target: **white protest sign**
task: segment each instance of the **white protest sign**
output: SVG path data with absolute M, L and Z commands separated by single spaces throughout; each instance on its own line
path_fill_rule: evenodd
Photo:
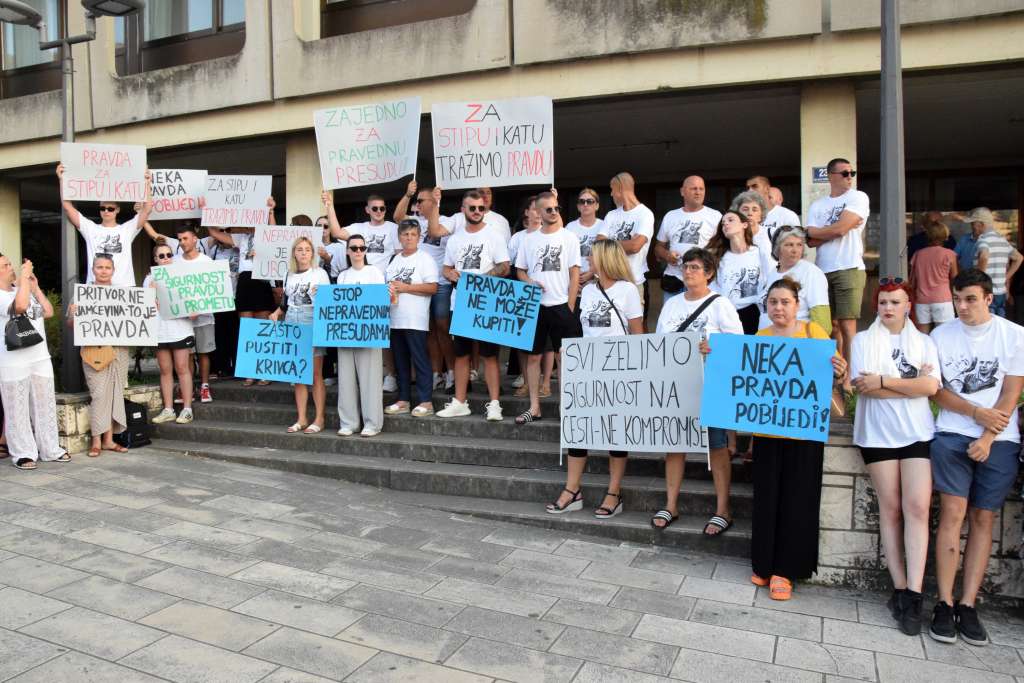
M 205 207 L 202 212 L 202 225 L 218 227 L 251 227 L 268 224 L 270 211 L 266 203 L 272 192 L 272 176 L 236 175 L 209 175 L 207 179 L 205 193 Z
M 156 292 L 150 288 L 76 284 L 74 296 L 75 307 L 74 322 L 74 338 L 76 346 L 157 346 L 157 311 L 155 302 Z
M 169 319 L 181 318 L 204 313 L 212 313 L 234 310 L 234 297 L 230 275 L 228 260 L 199 260 L 189 261 L 181 260 L 166 266 L 154 267 L 151 271 L 156 286 L 159 309 L 162 316 Z
M 436 183 L 446 189 L 486 187 L 527 184 L 553 185 L 553 127 L 552 100 L 547 97 L 529 97 L 517 99 L 434 104 L 431 111 Z
M 256 227 L 253 237 L 254 242 L 253 279 L 268 280 L 283 280 L 288 273 L 292 247 L 295 240 L 300 237 L 307 237 L 313 243 L 313 267 L 319 267 L 318 247 L 322 245 L 322 229 L 312 226 L 275 226 L 265 225 Z
M 151 169 L 151 194 L 153 206 L 150 218 L 154 220 L 189 219 L 200 218 L 202 214 L 198 200 L 205 195 L 207 176 L 206 170 L 173 169 Z
M 702 358 L 698 348 L 700 339 L 696 333 L 674 333 L 569 339 L 564 340 L 561 353 L 562 382 L 561 387 L 561 447 L 639 452 L 660 452 L 707 453 L 707 432 L 700 423 L 703 368 Z
M 318 110 L 314 112 L 314 122 L 324 189 L 346 188 L 390 182 L 415 173 L 420 125 L 421 104 L 419 96 L 401 100 Z
M 64 169 L 62 181 L 62 199 L 69 201 L 97 201 L 137 202 L 145 200 L 146 147 L 140 146 L 82 143 L 61 143 L 60 152 Z

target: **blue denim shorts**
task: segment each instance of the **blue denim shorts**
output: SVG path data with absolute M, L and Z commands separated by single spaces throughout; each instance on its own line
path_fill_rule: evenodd
M 438 282 L 437 292 L 431 296 L 430 309 L 432 319 L 450 319 L 451 315 L 451 305 L 452 283 L 446 279 L 442 278 Z
M 992 445 L 988 459 L 980 463 L 967 457 L 968 446 L 975 438 L 954 433 L 937 432 L 931 443 L 931 455 L 933 486 L 938 492 L 966 498 L 970 507 L 998 511 L 1015 483 L 1019 464 L 1020 443 L 1008 441 L 995 441 Z
M 709 450 L 713 450 L 727 447 L 728 442 L 726 430 L 721 428 L 708 427 L 708 442 Z

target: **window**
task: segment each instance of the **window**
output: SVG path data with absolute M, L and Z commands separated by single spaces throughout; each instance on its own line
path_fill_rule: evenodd
M 460 15 L 468 12 L 476 5 L 476 0 L 322 0 L 321 36 L 325 37 L 348 34 Z
M 43 15 L 46 25 L 45 36 L 35 28 L 4 23 L 0 32 L 0 62 L 3 72 L 0 82 L 0 97 L 7 98 L 60 89 L 59 57 L 59 49 L 41 51 L 38 46 L 41 39 L 54 40 L 60 37 L 63 27 L 63 9 L 61 0 L 23 0 Z
M 117 68 L 119 76 L 184 64 L 193 63 L 230 55 L 240 51 L 244 45 L 245 13 L 245 0 L 148 0 L 142 14 L 118 20 L 115 31 Z

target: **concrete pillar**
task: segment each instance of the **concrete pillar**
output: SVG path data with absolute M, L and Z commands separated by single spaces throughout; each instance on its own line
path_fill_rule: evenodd
M 856 103 L 853 83 L 845 80 L 811 82 L 804 85 L 801 94 L 800 124 L 801 144 L 801 177 L 803 220 L 807 221 L 809 205 L 817 199 L 829 194 L 829 186 L 826 177 L 820 182 L 814 182 L 813 171 L 814 167 L 824 167 L 830 159 L 838 157 L 849 159 L 852 165 L 857 169 L 856 150 Z
M 19 185 L 16 181 L 0 179 L 0 251 L 16 266 L 21 263 L 22 255 Z
M 286 146 L 286 191 L 285 204 L 287 220 L 298 214 L 305 214 L 314 220 L 322 213 L 321 200 L 322 183 L 314 133 L 311 131 L 290 137 Z

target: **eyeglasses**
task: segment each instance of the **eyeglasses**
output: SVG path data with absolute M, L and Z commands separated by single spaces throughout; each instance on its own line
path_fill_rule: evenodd
M 373 207 L 369 207 L 370 211 L 375 212 L 382 212 L 386 211 L 386 207 L 382 206 L 371 206 Z
M 556 206 L 552 207 L 546 207 L 542 210 L 546 213 L 551 214 L 556 214 L 560 212 L 560 207 Z
M 349 251 L 356 252 L 358 253 L 367 251 L 367 246 L 363 245 L 364 246 L 349 246 L 348 249 Z
M 158 253 L 155 258 L 158 260 L 170 259 L 172 258 L 172 254 L 168 253 Z
M 879 286 L 894 285 L 900 285 L 905 282 L 904 278 L 900 277 L 883 277 L 879 279 Z
M 100 212 L 115 212 L 117 211 L 117 207 L 109 206 L 101 206 L 99 209 Z
M 486 211 L 486 207 L 481 205 L 480 206 L 470 205 L 463 207 L 468 211 L 472 213 L 482 213 Z
M 856 177 L 857 173 L 855 170 L 842 170 L 844 171 L 831 172 L 834 174 L 839 175 L 845 178 L 852 178 Z
M 589 198 L 582 198 L 577 200 L 577 205 L 592 205 L 597 203 L 595 199 Z
M 702 271 L 705 269 L 703 264 L 697 263 L 687 263 L 683 265 L 683 269 L 687 271 L 693 271 L 691 272 Z

